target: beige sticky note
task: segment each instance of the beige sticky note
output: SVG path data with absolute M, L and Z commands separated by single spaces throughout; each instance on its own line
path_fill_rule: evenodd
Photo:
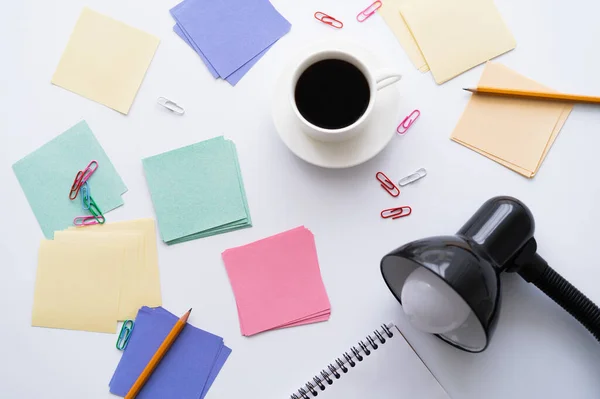
M 418 70 L 422 72 L 428 72 L 429 68 L 417 44 L 403 18 L 400 12 L 399 6 L 401 2 L 406 0 L 387 0 L 382 3 L 381 7 L 378 11 L 403 48 L 409 58 Z
M 107 233 L 113 232 L 126 233 L 138 233 L 143 235 L 143 270 L 137 276 L 137 301 L 148 307 L 162 306 L 158 261 L 155 224 L 153 219 L 139 219 L 129 221 L 107 223 L 103 225 L 96 225 L 79 228 L 72 227 L 67 231 L 75 231 L 86 234 L 98 232 Z
M 145 286 L 141 284 L 145 279 L 144 250 L 144 236 L 139 232 L 93 232 L 93 234 L 81 234 L 80 230 L 56 231 L 53 240 L 72 244 L 84 248 L 92 246 L 101 246 L 103 251 L 116 251 L 123 254 L 122 268 L 121 272 L 119 302 L 117 320 L 121 321 L 135 318 L 137 312 L 142 306 L 146 306 L 145 299 Z
M 39 250 L 32 316 L 32 326 L 115 333 L 119 299 L 120 271 L 119 256 L 112 252 L 92 251 L 67 243 L 51 241 L 42 241 Z
M 87 98 L 107 106 L 124 114 L 128 113 L 159 43 L 158 38 L 87 8 L 84 8 L 76 25 L 52 79 L 52 83 Z
M 503 20 L 492 0 L 403 0 L 399 4 L 402 15 L 437 83 L 441 84 L 478 65 L 515 48 L 516 42 Z
M 468 104 L 451 137 L 455 141 L 527 177 L 534 177 L 573 108 L 571 104 L 540 100 L 519 99 L 481 95 L 473 95 Z M 552 90 L 507 68 L 501 64 L 487 63 L 479 83 L 482 86 L 528 90 Z

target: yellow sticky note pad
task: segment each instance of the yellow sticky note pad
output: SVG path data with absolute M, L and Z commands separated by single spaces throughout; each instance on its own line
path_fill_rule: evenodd
M 405 51 L 411 61 L 419 71 L 424 72 L 429 71 L 429 67 L 426 62 L 417 44 L 403 18 L 400 12 L 400 5 L 403 0 L 387 0 L 382 3 L 381 7 L 378 11 Z
M 141 233 L 131 232 L 118 233 L 96 232 L 92 234 L 81 234 L 77 231 L 57 231 L 54 236 L 54 241 L 69 243 L 75 246 L 86 248 L 100 246 L 105 253 L 110 251 L 122 254 L 122 267 L 120 279 L 120 290 L 117 317 L 119 321 L 130 319 L 134 319 L 139 308 L 146 305 L 144 287 L 140 282 L 144 280 L 145 269 L 144 260 L 144 238 Z
M 33 306 L 32 326 L 79 330 L 110 333 L 115 333 L 119 299 L 120 275 L 121 265 L 116 252 L 91 251 L 66 243 L 50 241 L 42 241 L 39 251 Z
M 434 78 L 439 85 L 478 65 L 515 48 L 516 42 L 503 20 L 492 0 L 404 0 L 399 3 L 400 11 Z
M 137 220 L 109 223 L 102 225 L 96 225 L 79 228 L 72 227 L 67 231 L 71 232 L 74 231 L 81 234 L 104 233 L 110 233 L 141 234 L 143 242 L 141 252 L 143 259 L 142 266 L 136 273 L 136 281 L 131 283 L 135 294 L 136 302 L 140 303 L 144 306 L 155 307 L 162 305 L 156 239 L 155 223 L 153 219 L 138 219 Z M 139 305 L 135 310 L 133 317 L 139 308 Z
M 529 178 L 535 176 L 572 109 L 572 104 L 550 101 L 480 95 L 474 94 L 471 98 L 451 137 L 455 141 Z M 553 91 L 548 88 L 509 69 L 501 64 L 487 63 L 479 82 L 479 86 L 536 91 Z
M 159 38 L 98 13 L 88 8 L 84 8 L 71 36 L 52 79 L 52 83 L 87 98 L 107 106 L 123 114 L 127 114 L 158 46 Z

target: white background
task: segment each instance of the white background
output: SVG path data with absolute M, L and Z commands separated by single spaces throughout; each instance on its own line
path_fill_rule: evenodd
M 369 3 L 363 0 L 272 1 L 293 27 L 234 89 L 223 81 L 214 81 L 196 54 L 172 32 L 173 21 L 168 11 L 178 0 L 22 1 L 4 2 L 0 16 L 0 178 L 1 189 L 0 228 L 0 301 L 3 310 L 0 332 L 0 398 L 110 398 L 107 385 L 121 354 L 114 349 L 116 335 L 29 327 L 38 247 L 42 233 L 11 169 L 11 164 L 85 118 L 128 186 L 124 207 L 108 214 L 109 221 L 155 217 L 140 159 L 222 134 L 236 141 L 254 228 L 168 247 L 159 243 L 159 258 L 164 306 L 178 315 L 193 306 L 192 324 L 222 336 L 234 351 L 207 398 L 287 398 L 292 390 L 382 322 L 395 320 L 454 398 L 600 398 L 600 345 L 572 318 L 532 286 L 513 276 L 503 276 L 503 302 L 496 333 L 487 351 L 477 355 L 463 353 L 408 326 L 380 275 L 379 261 L 385 253 L 409 241 L 427 236 L 454 233 L 487 198 L 504 193 L 522 199 L 536 216 L 539 250 L 548 263 L 600 304 L 598 241 L 600 107 L 577 104 L 538 174 L 530 181 L 448 139 L 469 97 L 461 88 L 475 85 L 483 67 L 476 68 L 439 87 L 429 75 L 417 72 L 378 15 L 359 25 L 354 16 Z M 350 170 L 324 170 L 299 161 L 280 141 L 271 121 L 270 96 L 280 70 L 298 47 L 316 39 L 346 38 L 371 49 L 392 68 L 403 71 L 401 115 L 419 107 L 423 115 L 404 138 L 396 137 L 378 157 Z M 221 251 L 298 226 L 305 225 L 315 234 L 323 277 L 333 307 L 329 322 L 244 337 L 240 335 L 234 298 L 220 257 Z M 497 5 L 517 41 L 517 49 L 499 58 L 506 65 L 553 88 L 568 92 L 600 95 L 598 1 L 498 0 Z M 51 77 L 84 5 L 160 37 L 160 45 L 128 117 L 50 84 Z M 391 198 L 378 185 L 374 176 L 380 169 L 396 180 L 423 166 L 430 172 L 424 180 L 403 190 L 400 199 Z M 401 204 L 413 206 L 412 216 L 394 221 L 379 218 L 381 209 Z M 346 22 L 341 32 L 314 21 L 314 11 L 324 11 Z M 183 118 L 168 113 L 155 104 L 162 95 L 186 107 Z M 373 386 L 373 398 L 397 398 L 401 393 L 380 392 Z

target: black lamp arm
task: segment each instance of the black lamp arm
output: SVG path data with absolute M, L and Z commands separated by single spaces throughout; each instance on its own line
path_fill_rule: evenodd
M 546 294 L 576 319 L 600 342 L 600 309 L 594 303 L 547 264 L 545 260 L 536 253 L 533 254 L 529 256 L 529 262 L 520 265 L 517 271 L 520 276 L 526 281 L 533 284 Z

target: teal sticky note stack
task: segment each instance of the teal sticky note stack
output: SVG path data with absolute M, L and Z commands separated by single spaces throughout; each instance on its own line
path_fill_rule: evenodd
M 142 160 L 146 177 L 157 218 L 162 240 L 169 245 L 223 233 L 251 226 L 251 220 L 236 150 L 234 143 L 221 136 L 154 156 Z
M 46 238 L 52 239 L 55 231 L 63 230 L 72 225 L 75 217 L 84 214 L 80 198 L 71 202 L 69 192 L 78 171 L 82 170 L 93 160 L 98 161 L 98 168 L 87 182 L 93 189 L 93 197 L 100 210 L 104 213 L 123 205 L 122 195 L 126 192 L 127 188 L 86 122 L 82 121 L 13 165 L 14 172 Z

